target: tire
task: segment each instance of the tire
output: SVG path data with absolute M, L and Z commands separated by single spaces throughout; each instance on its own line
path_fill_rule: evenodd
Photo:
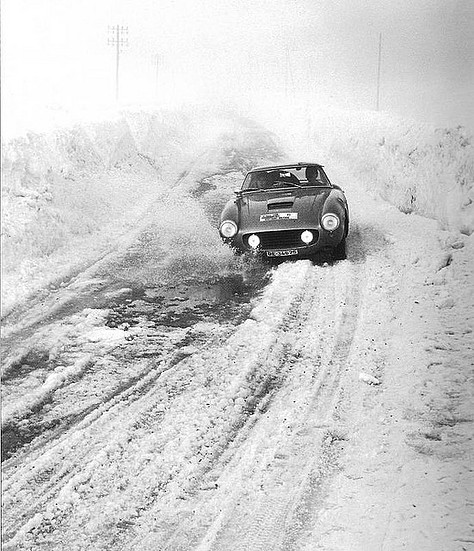
M 344 236 L 343 238 L 339 244 L 333 249 L 333 259 L 336 260 L 344 260 L 347 258 L 346 251 L 346 239 Z

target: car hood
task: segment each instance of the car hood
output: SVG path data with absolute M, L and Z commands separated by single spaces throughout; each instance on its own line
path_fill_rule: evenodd
M 318 227 L 322 210 L 327 199 L 331 193 L 331 188 L 324 187 L 318 188 L 282 190 L 270 191 L 263 193 L 253 193 L 245 194 L 240 200 L 240 227 L 242 232 L 253 231 L 262 231 L 289 228 L 314 228 Z

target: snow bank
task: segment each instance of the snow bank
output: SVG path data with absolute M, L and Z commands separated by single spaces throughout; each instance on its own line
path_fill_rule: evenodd
M 358 179 L 367 183 L 367 188 L 373 191 L 405 213 L 416 213 L 436 219 L 447 229 L 457 230 L 469 235 L 474 232 L 474 143 L 462 127 L 451 129 L 437 129 L 421 124 L 374 113 L 362 113 L 343 117 L 336 121 L 327 121 L 326 138 L 330 156 L 346 161 Z M 318 129 L 316 124 L 313 130 L 313 138 L 318 138 Z
M 17 302 L 41 287 L 69 276 L 104 254 L 141 219 L 153 201 L 175 183 L 189 162 L 221 132 L 226 123 L 201 110 L 191 109 L 185 113 L 141 111 L 110 114 L 102 121 L 77 123 L 69 127 L 50 129 L 44 133 L 28 133 L 14 137 L 2 145 L 2 231 L 3 271 L 2 300 L 5 313 Z
M 278 117 L 271 113 L 275 106 L 258 114 L 288 145 L 287 149 L 295 152 L 298 158 L 302 155 L 327 165 L 330 175 L 332 163 L 341 164 L 350 170 L 357 180 L 365 183 L 367 190 L 378 195 L 405 213 L 415 213 L 436 219 L 443 228 L 461 232 L 468 235 L 474 233 L 474 145 L 473 138 L 464 127 L 438 129 L 425 124 L 382 113 L 329 110 L 323 111 L 307 102 L 289 108 L 278 109 Z

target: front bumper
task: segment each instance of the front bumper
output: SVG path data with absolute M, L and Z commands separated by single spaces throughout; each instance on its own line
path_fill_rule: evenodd
M 330 232 L 321 228 L 296 228 L 292 229 L 259 231 L 248 233 L 239 232 L 235 237 L 223 240 L 239 253 L 245 253 L 249 252 L 269 256 L 289 256 L 305 258 L 313 255 L 319 252 L 332 250 L 341 242 L 344 237 L 344 229 L 342 225 L 335 230 Z M 306 244 L 302 241 L 300 236 L 306 229 L 313 233 L 314 237 L 312 243 Z M 260 240 L 260 244 L 258 248 L 253 248 L 248 245 L 248 237 L 253 234 L 259 236 Z

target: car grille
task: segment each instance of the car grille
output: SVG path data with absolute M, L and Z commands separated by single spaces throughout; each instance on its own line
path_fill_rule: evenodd
M 260 247 L 262 249 L 268 250 L 277 249 L 289 249 L 307 246 L 301 239 L 301 235 L 305 228 L 297 230 L 271 231 L 267 232 L 255 232 L 261 240 Z M 315 244 L 318 240 L 318 231 L 313 229 L 309 230 L 313 233 L 314 237 L 313 241 L 308 245 Z M 248 246 L 248 237 L 253 234 L 247 234 L 243 236 L 244 243 Z

